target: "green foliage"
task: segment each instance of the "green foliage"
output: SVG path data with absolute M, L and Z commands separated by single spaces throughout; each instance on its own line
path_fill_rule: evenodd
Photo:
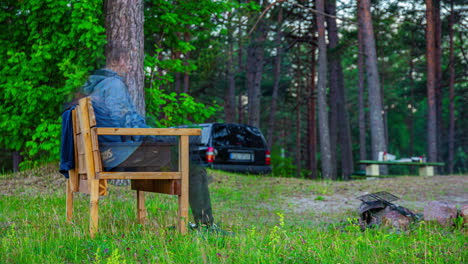
M 0 68 L 0 98 L 2 102 L 0 109 L 0 147 L 16 151 L 20 150 L 29 157 L 44 161 L 56 159 L 58 152 L 57 140 L 60 133 L 60 116 L 62 104 L 69 99 L 72 92 L 82 84 L 89 70 L 95 68 L 98 60 L 103 58 L 103 49 L 105 42 L 104 28 L 101 24 L 102 1 L 91 0 L 77 1 L 8 1 L 0 7 L 0 30 L 9 34 L 2 34 L 0 38 L 0 60 L 2 64 Z
M 272 173 L 271 175 L 277 177 L 296 177 L 297 171 L 297 167 L 293 158 L 289 157 L 286 156 L 282 157 L 281 150 L 280 148 L 274 147 L 271 155 Z M 301 172 L 301 178 L 303 178 L 307 177 L 310 173 L 310 171 L 303 169 Z
M 149 119 L 148 124 L 157 127 L 168 127 L 185 124 L 199 123 L 203 123 L 209 118 L 213 116 L 216 112 L 220 110 L 219 106 L 215 104 L 212 106 L 207 106 L 202 103 L 197 102 L 190 95 L 183 93 L 179 94 L 173 93 L 166 93 L 159 89 L 147 89 L 146 95 L 147 105 L 147 115 Z

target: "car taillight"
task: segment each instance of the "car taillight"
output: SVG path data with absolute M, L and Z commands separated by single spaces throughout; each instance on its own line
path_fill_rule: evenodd
M 213 163 L 214 161 L 214 148 L 212 147 L 208 147 L 206 154 L 206 159 L 208 163 Z
M 268 149 L 265 153 L 265 164 L 267 165 L 271 165 L 271 155 L 269 150 Z

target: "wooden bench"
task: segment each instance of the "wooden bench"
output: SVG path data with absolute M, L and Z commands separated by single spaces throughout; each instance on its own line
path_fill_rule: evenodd
M 366 165 L 366 176 L 379 176 L 379 165 L 389 165 L 412 166 L 419 166 L 419 175 L 422 176 L 434 176 L 434 167 L 437 166 L 443 166 L 444 164 L 445 163 L 435 162 L 406 162 L 386 161 L 361 160 L 358 164 L 362 164 Z
M 73 213 L 73 192 L 82 192 L 90 195 L 90 236 L 94 237 L 98 230 L 98 217 L 99 195 L 107 195 L 107 179 L 130 179 L 132 183 L 132 189 L 137 191 L 137 218 L 143 224 L 146 218 L 146 214 L 144 191 L 178 195 L 178 230 L 182 233 L 186 233 L 188 216 L 189 170 L 189 136 L 202 134 L 200 129 L 146 128 L 112 128 L 96 127 L 96 121 L 90 97 L 80 99 L 78 106 L 72 111 L 73 122 L 75 154 L 75 168 L 69 171 L 69 177 L 66 188 L 66 210 L 67 222 L 71 221 Z M 98 135 L 146 135 L 179 136 L 178 151 L 178 172 L 108 172 L 103 170 L 98 139 Z

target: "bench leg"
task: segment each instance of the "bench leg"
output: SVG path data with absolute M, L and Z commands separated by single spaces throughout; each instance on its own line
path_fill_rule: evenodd
M 419 169 L 419 175 L 422 176 L 432 176 L 436 175 L 434 173 L 434 167 L 432 166 L 421 166 Z
M 138 191 L 137 189 L 137 214 L 138 220 L 140 224 L 144 224 L 146 221 L 147 213 L 145 205 L 145 198 L 144 191 Z
M 377 164 L 370 164 L 366 166 L 366 176 L 379 176 L 379 165 Z
M 179 153 L 179 169 L 181 173 L 181 193 L 178 197 L 179 205 L 178 213 L 179 231 L 184 235 L 187 231 L 188 218 L 189 196 L 189 152 L 188 154 L 189 146 L 189 140 L 188 136 L 180 136 Z
M 96 233 L 98 232 L 98 223 L 99 217 L 98 219 L 99 193 L 99 180 L 97 179 L 93 179 L 91 180 L 90 181 L 90 234 L 91 238 L 94 238 Z
M 71 222 L 73 215 L 73 192 L 70 179 L 68 179 L 66 183 L 66 216 L 67 222 Z

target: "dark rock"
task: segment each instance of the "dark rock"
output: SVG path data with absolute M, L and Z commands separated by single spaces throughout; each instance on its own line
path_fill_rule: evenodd
M 382 217 L 382 224 L 385 226 L 391 227 L 399 229 L 406 229 L 409 227 L 410 223 L 411 222 L 409 217 L 405 216 L 399 212 L 395 210 L 390 210 L 385 213 Z
M 461 217 L 464 219 L 463 223 L 464 221 L 464 226 L 467 227 L 468 227 L 468 205 L 465 205 L 461 207 L 460 213 Z
M 457 208 L 453 205 L 447 202 L 441 201 L 431 201 L 425 206 L 424 211 L 424 220 L 427 221 L 437 222 L 444 226 L 448 226 L 453 224 L 453 219 L 457 217 Z

